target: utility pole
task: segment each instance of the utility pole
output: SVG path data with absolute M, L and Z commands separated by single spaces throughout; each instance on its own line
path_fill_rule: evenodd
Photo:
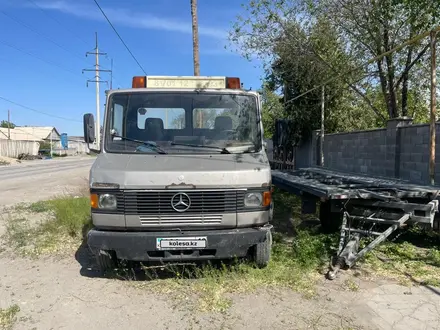
M 51 159 L 53 155 L 53 138 L 52 140 L 53 133 L 53 129 L 50 134 L 50 155 Z
M 194 72 L 194 76 L 199 76 L 200 74 L 200 70 L 199 47 L 198 27 L 197 4 L 197 0 L 190 0 L 191 7 L 192 25 L 193 48 L 193 56 Z M 203 111 L 200 109 L 198 114 L 199 128 L 203 128 Z
M 10 140 L 10 126 L 11 122 L 10 115 L 10 111 L 8 108 L 8 140 Z
M 321 109 L 321 123 L 320 142 L 320 153 L 321 159 L 320 164 L 323 168 L 324 164 L 324 129 L 325 129 L 324 125 L 325 115 L 324 117 L 325 111 L 325 88 L 323 85 L 322 90 Z
M 113 58 L 111 58 L 111 62 L 110 77 L 110 90 L 112 89 L 113 73 Z
M 431 88 L 430 95 L 431 99 L 430 106 L 430 156 L 429 167 L 430 181 L 431 185 L 435 185 L 435 166 L 436 156 L 435 152 L 436 144 L 436 39 L 437 31 L 431 31 L 430 36 L 431 60 Z
M 191 2 L 191 7 L 192 25 L 193 47 L 193 52 L 194 72 L 194 76 L 199 76 L 200 74 L 200 70 L 199 49 L 198 24 L 197 7 L 197 0 L 190 0 Z
M 93 52 L 86 52 L 86 56 L 91 55 L 95 55 L 95 69 L 82 69 L 83 73 L 86 71 L 95 71 L 95 76 L 93 80 L 87 80 L 87 87 L 89 82 L 95 82 L 96 84 L 96 124 L 95 132 L 97 148 L 100 148 L 101 131 L 100 118 L 100 91 L 99 84 L 104 82 L 108 84 L 108 81 L 104 81 L 100 79 L 100 72 L 111 72 L 111 70 L 104 70 L 99 68 L 99 55 L 107 55 L 107 53 L 99 52 L 98 43 L 98 39 L 97 32 L 95 32 L 95 38 L 96 42 L 95 44 L 95 48 Z

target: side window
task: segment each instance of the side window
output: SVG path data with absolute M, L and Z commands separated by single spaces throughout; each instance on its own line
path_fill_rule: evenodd
M 111 128 L 112 129 L 116 130 L 116 134 L 121 136 L 124 134 L 123 129 L 124 108 L 121 104 L 116 104 L 115 102 L 113 109 L 113 118 Z
M 137 111 L 137 126 L 140 130 L 144 130 L 146 126 L 147 119 L 152 118 L 161 119 L 163 123 L 163 129 L 184 129 L 186 125 L 185 120 L 185 110 L 182 108 L 139 108 Z

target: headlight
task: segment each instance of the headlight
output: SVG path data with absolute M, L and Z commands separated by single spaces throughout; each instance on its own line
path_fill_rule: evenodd
M 101 194 L 103 195 L 99 195 L 98 207 L 101 209 L 116 209 L 117 207 L 117 201 L 116 196 L 115 196 L 111 194 Z
M 272 199 L 271 196 L 271 191 L 266 191 L 262 192 L 249 192 L 245 195 L 244 200 L 245 207 L 269 207 L 271 204 Z
M 262 206 L 263 200 L 263 196 L 261 192 L 252 192 L 246 194 L 244 199 L 244 203 L 246 207 L 257 207 Z

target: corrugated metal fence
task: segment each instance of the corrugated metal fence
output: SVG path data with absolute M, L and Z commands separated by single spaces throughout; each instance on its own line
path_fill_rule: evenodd
M 31 141 L 4 140 L 0 139 L 0 156 L 4 156 L 12 158 L 17 158 L 21 153 L 32 155 L 37 155 L 40 146 L 39 142 Z

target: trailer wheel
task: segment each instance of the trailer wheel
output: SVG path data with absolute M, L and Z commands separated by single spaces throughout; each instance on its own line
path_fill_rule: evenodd
M 99 251 L 96 256 L 96 260 L 99 270 L 104 273 L 108 271 L 113 270 L 117 267 L 117 261 L 115 255 L 114 255 L 109 251 Z
M 342 223 L 343 216 L 342 212 L 331 212 L 331 206 L 330 202 L 321 202 L 320 205 L 320 209 L 319 216 L 321 225 L 323 232 L 328 233 L 333 233 L 339 230 Z
M 271 255 L 272 239 L 272 235 L 270 230 L 267 230 L 266 236 L 266 240 L 263 242 L 257 244 L 254 249 L 253 257 L 254 261 L 258 268 L 266 268 L 270 260 Z

